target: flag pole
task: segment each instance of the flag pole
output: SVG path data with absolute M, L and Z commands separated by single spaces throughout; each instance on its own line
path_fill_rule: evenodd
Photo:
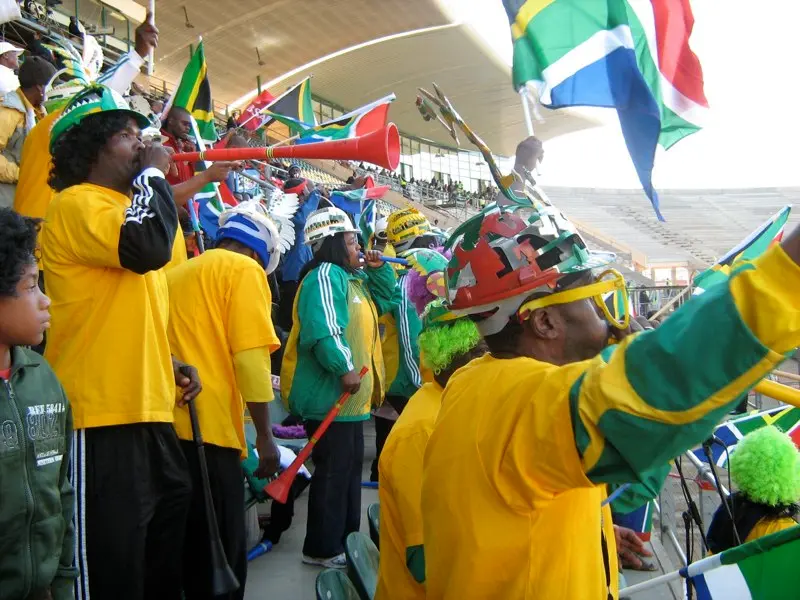
M 192 114 L 189 114 L 192 126 L 193 134 L 200 152 L 205 152 L 206 148 L 205 141 L 201 136 L 199 130 L 196 120 Z M 224 210 L 224 205 L 219 189 L 219 183 L 215 182 L 212 182 L 221 211 Z M 208 161 L 203 161 L 206 168 L 207 169 L 211 163 Z
M 530 137 L 535 135 L 533 124 L 533 120 L 531 112 L 530 103 L 529 92 L 526 85 L 523 85 L 519 90 L 527 132 Z
M 147 71 L 147 75 L 152 77 L 154 70 L 154 50 L 152 47 L 149 52 L 149 57 Z M 151 24 L 155 26 L 155 0 L 149 0 L 149 6 L 148 10 Z

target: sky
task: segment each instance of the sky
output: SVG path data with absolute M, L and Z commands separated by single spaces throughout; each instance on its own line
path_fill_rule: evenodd
M 706 96 L 711 107 L 704 129 L 682 140 L 667 152 L 659 149 L 654 176 L 656 188 L 727 188 L 800 186 L 799 141 L 800 70 L 798 63 L 800 5 L 792 0 L 692 0 L 696 24 L 690 42 L 703 67 Z M 541 179 L 542 184 L 587 187 L 638 188 L 639 184 L 624 143 L 615 113 L 604 109 L 593 109 L 603 113 L 605 126 L 559 137 L 547 143 Z M 512 53 L 508 22 L 500 0 L 440 0 L 452 11 L 472 27 L 498 55 L 510 65 Z

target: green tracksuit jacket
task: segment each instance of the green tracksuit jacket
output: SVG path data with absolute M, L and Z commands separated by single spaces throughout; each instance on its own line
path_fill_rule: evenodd
M 61 384 L 45 360 L 31 350 L 15 347 L 12 351 L 12 370 L 9 381 L 0 379 L 0 542 L 0 596 L 5 600 L 25 599 L 33 592 L 50 589 L 54 600 L 68 600 L 73 598 L 73 586 L 77 571 L 73 567 L 74 546 L 73 517 L 73 490 L 68 479 L 72 433 L 72 413 Z
M 309 272 L 300 283 L 293 308 L 293 327 L 286 345 L 281 372 L 281 393 L 288 410 L 304 419 L 322 420 L 342 393 L 340 378 L 349 371 L 367 366 L 370 370 L 363 379 L 359 392 L 351 396 L 341 409 L 336 421 L 368 420 L 371 406 L 380 404 L 385 392 L 385 377 L 378 323 L 379 315 L 392 310 L 397 299 L 395 279 L 390 265 L 386 264 L 377 269 L 368 268 L 352 273 L 332 263 L 326 263 Z

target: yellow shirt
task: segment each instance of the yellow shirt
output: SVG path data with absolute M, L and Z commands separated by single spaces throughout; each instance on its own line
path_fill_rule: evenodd
M 90 184 L 69 187 L 55 196 L 47 212 L 48 227 L 42 233 L 43 261 L 48 295 L 51 299 L 52 326 L 48 334 L 46 357 L 64 386 L 72 405 L 75 429 L 144 422 L 172 422 L 175 386 L 166 328 L 168 315 L 168 294 L 165 276 L 161 270 L 140 275 L 121 267 L 119 260 L 120 231 L 131 199 L 110 189 Z
M 425 587 L 414 579 L 406 565 L 406 548 L 423 545 L 423 536 L 421 506 L 423 456 L 441 404 L 442 389 L 436 382 L 423 385 L 411 398 L 395 424 L 382 450 L 379 463 L 380 477 L 379 495 L 380 503 L 380 568 L 376 600 L 409 600 L 425 598 Z
M 609 507 L 601 508 L 606 486 L 595 486 L 584 474 L 571 425 L 569 403 L 562 389 L 570 384 L 563 376 L 576 378 L 571 369 L 556 367 L 528 359 L 498 360 L 487 354 L 454 373 L 445 389 L 437 421 L 425 452 L 422 493 L 427 599 L 472 599 L 497 598 L 520 600 L 596 600 L 606 597 L 607 584 L 602 556 L 601 528 L 609 546 L 610 589 L 616 598 L 618 588 L 616 551 Z
M 177 231 L 172 251 L 172 255 L 169 263 L 163 267 L 166 272 L 167 271 L 183 264 L 188 261 L 188 255 L 182 230 L 179 224 L 177 230 Z
M 775 518 L 762 518 L 753 528 L 743 543 L 749 542 L 762 537 L 797 526 L 799 523 L 790 517 Z
M 227 250 L 212 250 L 167 272 L 170 300 L 168 335 L 173 354 L 179 359 L 196 367 L 203 383 L 203 389 L 196 401 L 203 438 L 207 443 L 223 447 L 240 449 L 245 457 L 247 452 L 244 430 L 244 405 L 237 383 L 234 356 L 251 349 L 267 347 L 272 351 L 280 345 L 271 320 L 271 296 L 265 272 L 252 258 Z M 179 437 L 185 440 L 193 439 L 187 407 L 175 407 L 175 427 Z M 269 395 L 265 399 L 272 399 L 271 380 L 267 374 L 262 382 Z
M 50 131 L 54 122 L 61 113 L 61 109 L 49 114 L 35 125 L 28 134 L 23 146 L 14 206 L 14 210 L 23 215 L 36 218 L 45 218 L 48 207 L 54 195 L 54 191 L 47 185 L 52 162 L 49 150 Z

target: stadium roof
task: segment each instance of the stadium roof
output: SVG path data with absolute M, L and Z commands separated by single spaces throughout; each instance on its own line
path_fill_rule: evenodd
M 596 239 L 603 247 L 610 247 L 642 266 L 685 263 L 691 268 L 704 269 L 733 248 L 785 205 L 800 202 L 800 188 L 782 188 L 686 190 L 660 190 L 661 210 L 667 221 L 663 223 L 657 221 L 646 197 L 640 190 L 587 189 L 544 186 L 545 191 L 552 202 L 562 210 L 580 229 L 588 234 L 589 242 Z M 789 220 L 790 226 L 800 223 L 800 214 L 794 212 Z
M 403 133 L 454 147 L 454 143 L 441 125 L 423 122 L 413 104 L 418 86 L 429 87 L 433 80 L 446 92 L 464 118 L 497 154 L 511 155 L 526 131 L 519 96 L 512 90 L 509 66 L 501 63 L 468 26 L 458 24 L 433 0 L 405 0 L 401 5 L 368 0 L 306 0 L 300 3 L 289 0 L 245 0 L 223 4 L 210 0 L 187 0 L 183 3 L 156 2 L 156 21 L 161 33 L 155 75 L 173 85 L 178 81 L 189 55 L 189 46 L 203 36 L 214 98 L 228 105 L 255 89 L 257 77 L 276 95 L 311 73 L 313 94 L 351 110 L 394 91 L 398 97 L 389 114 Z M 597 124 L 594 120 L 565 111 L 554 113 L 541 109 L 544 121 L 536 124 L 537 135 L 543 140 Z

